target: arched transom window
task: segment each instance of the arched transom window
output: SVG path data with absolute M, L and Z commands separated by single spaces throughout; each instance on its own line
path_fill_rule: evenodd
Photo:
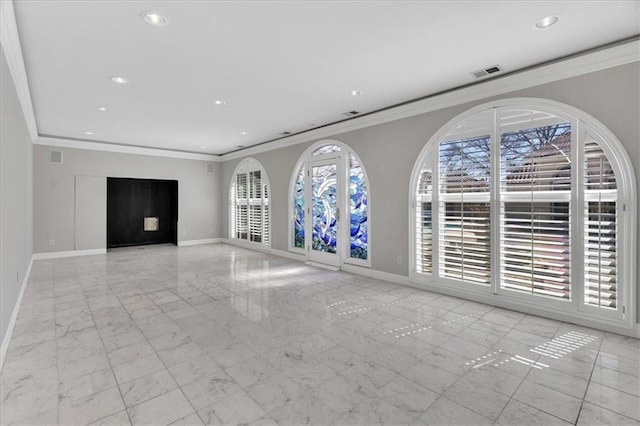
M 370 265 L 369 238 L 368 185 L 365 171 L 355 152 L 346 145 L 337 141 L 326 141 L 315 144 L 304 153 L 295 168 L 291 184 L 291 209 L 290 250 L 306 251 L 310 259 L 338 266 L 343 261 Z
M 514 100 L 477 108 L 454 120 L 434 136 L 424 149 L 416 165 L 412 182 L 412 249 L 412 279 L 430 284 L 498 297 L 560 311 L 580 312 L 581 316 L 632 323 L 630 311 L 635 311 L 632 258 L 634 249 L 631 235 L 635 235 L 635 190 L 633 174 L 626 152 L 614 136 L 593 118 L 572 108 L 552 102 L 535 100 L 519 101 Z
M 260 163 L 254 159 L 244 159 L 236 168 L 232 176 L 229 194 L 230 200 L 230 238 L 270 246 L 270 208 L 269 197 L 270 191 L 268 178 L 264 169 Z

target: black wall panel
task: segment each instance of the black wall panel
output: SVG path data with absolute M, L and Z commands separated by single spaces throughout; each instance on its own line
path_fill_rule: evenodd
M 171 180 L 135 179 L 127 178 L 107 178 L 107 248 L 152 244 L 169 243 L 177 244 L 178 196 L 178 182 Z M 144 217 L 159 217 L 159 231 L 144 231 Z

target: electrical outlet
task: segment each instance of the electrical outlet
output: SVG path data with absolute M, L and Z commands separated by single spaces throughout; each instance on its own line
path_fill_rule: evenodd
M 402 264 L 402 258 L 401 256 L 397 256 L 396 262 L 398 263 L 396 264 Z
M 55 244 L 55 240 L 54 239 L 50 239 L 49 241 L 49 245 L 52 246 L 56 245 Z

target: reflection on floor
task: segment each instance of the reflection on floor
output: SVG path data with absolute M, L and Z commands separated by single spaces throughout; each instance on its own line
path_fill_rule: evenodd
M 332 424 L 637 424 L 640 420 L 640 344 L 637 340 L 340 272 L 330 272 L 274 256 L 223 245 L 176 248 L 167 246 L 121 249 L 105 255 L 35 261 L 2 374 L 1 424 L 238 424 L 323 425 Z

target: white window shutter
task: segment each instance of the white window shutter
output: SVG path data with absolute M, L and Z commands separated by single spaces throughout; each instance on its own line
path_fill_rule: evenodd
M 617 309 L 617 234 L 616 218 L 617 214 L 617 188 L 615 176 L 608 160 L 598 143 L 590 138 L 585 145 L 584 166 L 584 185 L 585 191 L 584 228 L 585 249 L 584 258 L 585 272 L 584 276 L 585 282 L 585 304 L 602 308 Z

